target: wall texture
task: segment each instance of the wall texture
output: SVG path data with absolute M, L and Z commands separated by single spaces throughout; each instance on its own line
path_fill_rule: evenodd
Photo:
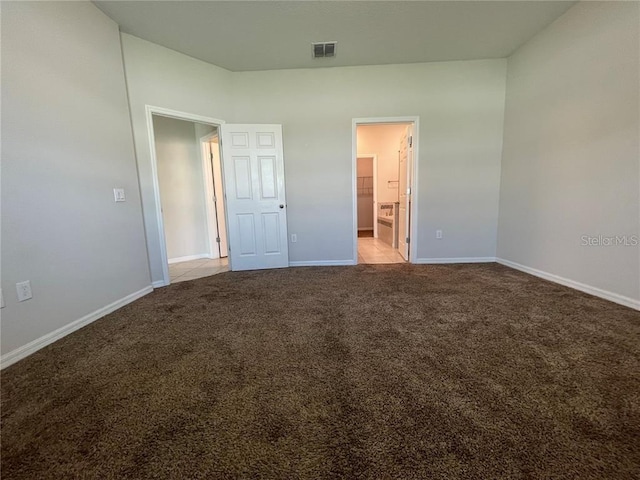
M 205 201 L 205 189 L 200 144 L 196 139 L 197 135 L 194 123 L 154 115 L 153 121 L 158 173 L 168 260 L 190 256 L 207 255 L 211 254 L 209 245 Z
M 2 5 L 2 250 L 2 286 L 7 307 L 2 310 L 2 336 L 1 349 L 3 356 L 27 344 L 149 286 L 150 280 L 118 28 L 115 24 L 90 3 L 9 2 Z M 17 303 L 15 282 L 31 280 L 34 299 Z M 113 187 L 125 188 L 127 202 L 114 203 Z
M 500 205 L 498 257 L 631 299 L 640 300 L 640 249 L 636 246 L 583 246 L 583 235 L 593 237 L 623 235 L 631 236 L 639 233 L 640 205 L 639 140 L 639 4 L 635 2 L 580 2 L 509 58 Z

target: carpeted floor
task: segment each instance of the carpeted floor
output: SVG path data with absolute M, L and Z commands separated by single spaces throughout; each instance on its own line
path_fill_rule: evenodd
M 2 372 L 2 479 L 20 479 L 630 479 L 640 477 L 640 313 L 495 264 L 426 266 L 398 264 L 300 268 L 224 274 L 165 287 L 44 349 Z

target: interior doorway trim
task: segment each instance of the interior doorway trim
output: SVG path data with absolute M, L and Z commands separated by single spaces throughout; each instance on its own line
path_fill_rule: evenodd
M 204 184 L 206 197 L 205 202 L 205 206 L 207 221 L 207 226 L 208 242 L 210 253 L 209 259 L 220 258 L 220 251 L 219 244 L 215 239 L 220 236 L 218 223 L 215 210 L 215 204 L 211 203 L 212 199 L 216 196 L 214 190 L 214 181 L 212 169 L 212 160 L 207 154 L 206 144 L 211 142 L 219 138 L 219 133 L 217 130 L 204 136 L 199 139 L 200 145 L 200 150 L 202 162 Z M 220 201 L 217 197 L 215 201 Z
M 409 257 L 409 263 L 415 263 L 417 258 L 418 207 L 418 194 L 419 196 L 417 177 L 418 179 L 419 153 L 419 116 L 402 116 L 398 117 L 372 117 L 356 118 L 352 119 L 352 198 L 353 220 L 353 262 L 357 265 L 358 253 L 357 220 L 357 127 L 361 125 L 384 124 L 413 124 L 413 151 L 411 185 L 411 202 L 410 217 L 411 221 L 410 230 Z M 374 215 L 374 225 L 377 219 Z
M 377 198 L 378 194 L 377 179 L 377 154 L 358 154 L 356 159 L 371 159 L 373 168 L 373 207 L 372 205 L 373 213 L 373 232 L 374 238 L 378 238 L 378 230 L 376 218 L 377 214 Z M 357 220 L 357 210 L 356 212 L 356 222 Z M 357 171 L 357 163 L 356 165 L 356 173 Z M 357 206 L 357 200 L 356 203 Z
M 153 125 L 153 115 L 156 115 L 181 120 L 211 125 L 219 128 L 226 121 L 218 119 L 155 106 L 147 105 L 145 107 L 147 126 L 148 138 L 150 150 L 152 173 L 154 196 L 156 211 L 156 217 L 160 250 L 160 259 L 162 263 L 163 279 L 162 283 L 158 282 L 154 282 L 154 287 L 165 286 L 170 284 L 170 278 L 168 264 L 168 259 L 161 202 L 155 142 L 155 137 Z M 153 262 L 158 259 L 148 259 Z

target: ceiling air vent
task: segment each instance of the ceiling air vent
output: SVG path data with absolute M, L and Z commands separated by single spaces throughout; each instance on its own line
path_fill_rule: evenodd
M 317 42 L 312 44 L 313 58 L 334 57 L 336 53 L 336 46 L 337 42 Z

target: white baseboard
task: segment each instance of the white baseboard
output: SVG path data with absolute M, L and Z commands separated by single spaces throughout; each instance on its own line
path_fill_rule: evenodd
M 179 257 L 177 257 L 168 259 L 168 264 L 171 264 L 183 262 L 194 260 L 203 259 L 210 259 L 214 258 L 213 256 L 207 253 L 203 254 L 199 254 Z
M 346 260 L 328 260 L 306 261 L 290 261 L 289 264 L 290 267 L 313 266 L 342 266 L 355 265 L 358 263 L 351 259 Z
M 87 315 L 22 346 L 0 357 L 0 370 L 30 355 L 40 349 L 97 320 L 153 291 L 152 286 L 148 286 L 140 290 L 118 300 Z
M 419 258 L 415 259 L 412 263 L 419 264 L 447 264 L 470 263 L 491 263 L 496 261 L 496 257 L 454 257 L 450 258 Z
M 455 258 L 419 258 L 415 261 L 410 263 L 419 264 L 442 264 L 465 263 L 491 263 L 496 261 L 496 257 L 459 257 Z M 342 266 L 357 265 L 358 263 L 352 259 L 347 260 L 328 260 L 306 261 L 289 261 L 289 267 L 308 266 Z
M 152 282 L 152 286 L 154 289 L 166 286 L 168 285 L 163 281 L 165 280 L 160 280 L 158 281 Z
M 538 277 L 556 283 L 611 301 L 631 308 L 636 310 L 640 310 L 640 300 L 636 300 L 631 298 L 572 280 L 563 277 L 526 266 L 501 258 L 497 258 L 496 261 L 501 264 Z

